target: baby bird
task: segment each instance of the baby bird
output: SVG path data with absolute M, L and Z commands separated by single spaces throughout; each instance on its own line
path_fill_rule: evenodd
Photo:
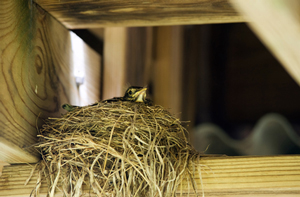
M 122 97 L 114 97 L 114 98 L 102 101 L 103 102 L 112 102 L 123 101 L 140 102 L 144 103 L 148 105 L 152 105 L 152 103 L 150 99 L 146 99 L 146 92 L 147 88 L 140 87 L 136 86 L 130 86 L 126 91 L 124 96 Z M 66 104 L 62 105 L 62 108 L 68 111 L 72 111 L 77 108 L 79 108 L 79 106 L 69 105 L 70 104 Z M 94 106 L 98 104 L 99 103 L 95 103 L 90 106 Z

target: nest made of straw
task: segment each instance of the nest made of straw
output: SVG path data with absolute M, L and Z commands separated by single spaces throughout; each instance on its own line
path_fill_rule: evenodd
M 193 149 L 188 143 L 186 137 L 186 131 L 181 122 L 160 106 L 148 106 L 143 103 L 127 102 L 101 102 L 96 105 L 77 108 L 73 111 L 67 113 L 60 118 L 49 118 L 39 132 L 39 138 L 40 142 L 37 146 L 41 152 L 43 159 L 40 170 L 45 173 L 48 183 L 48 195 L 53 197 L 56 190 L 60 190 L 67 196 L 82 196 L 87 189 L 99 196 L 152 196 L 175 196 L 176 189 L 184 174 L 189 172 L 187 167 L 189 160 L 193 154 Z M 84 184 L 86 188 L 82 189 Z

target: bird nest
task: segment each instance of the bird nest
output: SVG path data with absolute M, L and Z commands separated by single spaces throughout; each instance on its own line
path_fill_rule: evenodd
M 43 159 L 40 164 L 40 172 L 44 172 L 48 183 L 48 195 L 53 197 L 56 191 L 63 192 L 65 196 L 81 196 L 85 194 L 93 193 L 98 196 L 115 196 L 119 197 L 134 196 L 152 197 L 156 196 L 167 197 L 175 196 L 176 190 L 183 177 L 193 177 L 192 171 L 187 168 L 192 158 L 198 155 L 189 144 L 186 138 L 187 133 L 181 122 L 160 106 L 148 106 L 142 103 L 118 101 L 120 102 L 101 102 L 96 105 L 77 108 L 65 114 L 60 118 L 49 118 L 39 132 L 39 138 L 40 142 L 37 146 L 41 152 Z M 195 185 L 191 178 L 191 184 Z

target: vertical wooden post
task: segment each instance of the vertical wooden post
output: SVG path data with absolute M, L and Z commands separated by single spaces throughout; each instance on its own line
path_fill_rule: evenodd
M 127 57 L 126 64 L 127 62 L 126 75 L 126 80 L 130 85 L 144 86 L 142 87 L 149 85 L 152 62 L 152 58 L 153 36 L 153 27 L 129 27 L 128 30 L 126 51 Z
M 169 111 L 174 114 L 178 117 L 180 117 L 181 108 L 182 90 L 182 59 L 183 31 L 183 27 L 178 26 L 174 27 L 168 27 L 156 27 L 154 35 L 155 40 L 154 49 L 154 73 L 153 78 L 154 88 L 154 99 L 155 103 L 163 106 L 171 110 Z
M 127 28 L 121 27 L 114 27 L 110 28 L 105 28 L 104 33 L 104 64 L 103 95 L 103 99 L 107 99 L 118 96 L 123 96 L 125 84 L 126 54 L 127 32 Z

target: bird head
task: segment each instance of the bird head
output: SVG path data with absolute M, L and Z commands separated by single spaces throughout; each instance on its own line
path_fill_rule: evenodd
M 140 87 L 134 86 L 132 86 L 127 89 L 123 98 L 124 100 L 128 101 L 141 102 L 145 102 L 146 100 L 146 92 L 147 88 Z

